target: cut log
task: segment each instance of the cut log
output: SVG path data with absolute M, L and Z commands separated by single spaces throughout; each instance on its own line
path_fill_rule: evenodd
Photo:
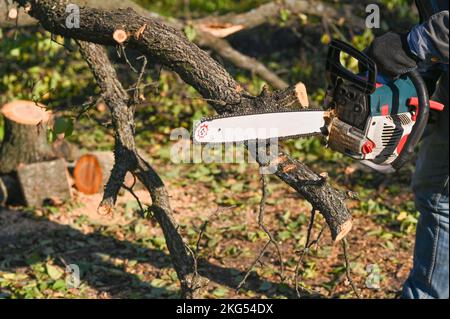
M 14 172 L 20 163 L 26 164 L 54 159 L 54 154 L 50 145 L 47 140 L 47 123 L 50 118 L 50 113 L 46 111 L 43 105 L 30 101 L 19 100 L 4 105 L 1 109 L 0 113 L 4 115 L 5 133 L 3 141 L 0 147 L 0 174 L 8 174 Z
M 40 207 L 48 201 L 53 203 L 58 202 L 63 202 L 71 199 L 71 192 L 68 180 L 68 173 L 66 167 L 66 163 L 64 159 L 58 159 L 50 161 L 40 162 L 30 164 L 20 164 L 17 168 L 17 174 L 21 189 L 24 196 L 25 205 L 32 207 Z
M 105 168 L 101 166 L 100 162 L 97 156 L 90 154 L 85 154 L 78 159 L 75 165 L 73 174 L 75 186 L 77 190 L 83 193 L 88 195 L 98 193 L 103 184 L 104 174 Z M 111 166 L 112 169 L 112 163 Z
M 107 182 L 114 164 L 114 156 L 113 152 L 107 151 L 100 151 L 86 154 L 82 156 L 76 161 L 73 173 L 75 187 L 79 191 L 88 195 L 97 193 L 103 191 L 103 187 Z M 134 182 L 134 177 L 128 172 L 125 179 L 125 185 L 131 187 Z

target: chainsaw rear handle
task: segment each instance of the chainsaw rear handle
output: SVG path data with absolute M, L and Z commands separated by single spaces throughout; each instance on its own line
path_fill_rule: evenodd
M 328 76 L 332 77 L 327 83 L 335 83 L 336 77 L 338 76 L 350 82 L 365 94 L 370 94 L 374 92 L 376 88 L 377 74 L 377 68 L 374 61 L 364 53 L 360 51 L 348 44 L 342 41 L 334 39 L 330 42 L 329 47 L 326 65 L 326 68 L 328 72 Z M 367 71 L 367 76 L 366 78 L 354 73 L 341 64 L 341 54 L 342 52 L 356 59 L 362 68 Z
M 406 74 L 411 80 L 416 90 L 418 102 L 418 106 L 416 109 L 416 121 L 409 135 L 403 148 L 397 158 L 390 164 L 393 169 L 397 170 L 405 164 L 412 156 L 415 148 L 419 143 L 427 125 L 430 111 L 430 105 L 428 91 L 425 83 L 421 75 L 416 69 Z

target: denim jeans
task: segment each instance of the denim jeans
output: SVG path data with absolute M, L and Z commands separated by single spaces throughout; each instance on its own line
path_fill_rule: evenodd
M 448 104 L 445 113 L 441 114 L 433 132 L 424 139 L 421 144 L 415 172 L 413 179 L 413 190 L 415 195 L 416 207 L 421 214 L 417 225 L 413 267 L 408 278 L 403 287 L 402 298 L 428 299 L 435 298 L 449 298 L 449 134 Z

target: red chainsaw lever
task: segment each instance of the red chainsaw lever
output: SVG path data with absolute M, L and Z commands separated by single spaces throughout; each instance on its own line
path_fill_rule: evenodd
M 419 105 L 418 98 L 416 97 L 412 97 L 408 99 L 408 105 L 416 108 L 416 110 L 412 117 L 412 120 L 415 121 L 417 117 L 417 115 L 419 111 Z M 430 105 L 430 109 L 438 111 L 443 111 L 445 107 L 444 104 L 440 103 L 436 101 L 431 100 L 429 101 Z

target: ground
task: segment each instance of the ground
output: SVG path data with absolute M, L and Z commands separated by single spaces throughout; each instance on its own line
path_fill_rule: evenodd
M 3 209 L 0 214 L 0 286 L 2 297 L 81 298 L 147 298 L 179 296 L 179 286 L 159 227 L 153 219 L 145 220 L 140 217 L 137 202 L 128 192 L 119 197 L 117 210 L 112 216 L 100 216 L 96 209 L 102 194 L 87 196 L 74 191 L 74 201 L 58 207 L 48 207 L 39 210 Z M 244 174 L 239 176 L 239 165 L 223 164 L 220 168 L 228 177 L 214 170 L 200 174 L 193 164 L 161 164 L 159 170 L 178 176 L 166 181 L 176 219 L 180 223 L 183 235 L 194 250 L 203 221 L 210 220 L 199 244 L 200 273 L 211 281 L 203 295 L 208 298 L 295 298 L 294 271 L 299 252 L 305 243 L 310 206 L 291 189 L 274 178 L 270 178 L 269 191 L 266 210 L 266 223 L 280 243 L 285 269 L 284 281 L 280 277 L 278 260 L 272 247 L 257 266 L 245 285 L 237 292 L 236 287 L 268 238 L 258 226 L 257 219 L 260 195 L 257 167 L 249 163 Z M 392 298 L 397 296 L 411 266 L 413 245 L 414 211 L 391 211 L 390 205 L 399 207 L 411 201 L 411 194 L 403 191 L 393 198 L 389 193 L 395 188 L 383 189 L 384 182 L 376 191 L 370 190 L 369 201 L 348 201 L 354 217 L 354 228 L 348 236 L 349 257 L 353 280 L 361 296 L 367 298 Z M 346 278 L 342 246 L 333 242 L 326 227 L 323 237 L 304 260 L 300 283 L 311 291 L 314 297 L 351 298 L 356 297 Z M 78 289 L 66 287 L 64 264 L 77 264 L 81 270 L 81 285 Z M 361 168 L 356 165 L 346 169 L 348 183 L 357 178 Z M 136 192 L 144 205 L 152 201 L 143 189 Z M 317 235 L 325 220 L 319 216 L 316 220 L 313 237 Z M 187 185 L 185 176 L 189 176 L 194 182 Z M 221 176 L 220 184 L 211 175 Z

